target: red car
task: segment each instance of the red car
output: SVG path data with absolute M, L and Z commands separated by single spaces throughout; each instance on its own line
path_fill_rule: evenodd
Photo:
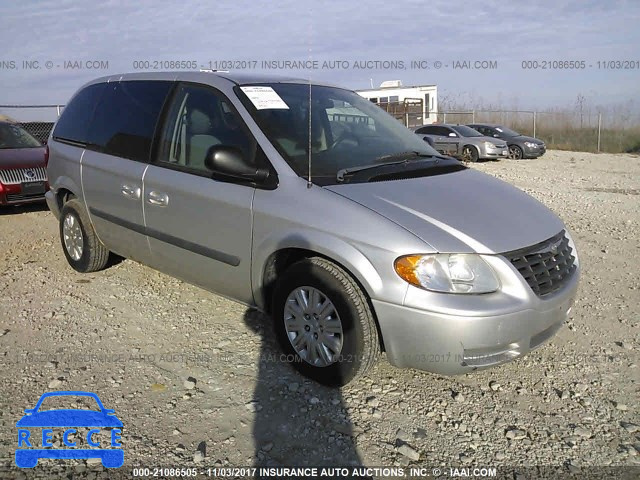
M 7 205 L 15 205 L 43 201 L 45 193 L 48 189 L 48 183 L 46 174 L 47 148 L 16 123 L 4 121 L 0 121 L 0 206 Z

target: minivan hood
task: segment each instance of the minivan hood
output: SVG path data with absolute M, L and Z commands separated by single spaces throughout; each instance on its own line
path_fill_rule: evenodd
M 365 183 L 332 185 L 325 188 L 360 204 L 374 211 L 405 228 L 430 245 L 435 251 L 449 253 L 502 253 L 541 243 L 564 229 L 563 222 L 544 205 L 515 187 L 494 177 L 471 169 L 451 173 L 417 178 Z

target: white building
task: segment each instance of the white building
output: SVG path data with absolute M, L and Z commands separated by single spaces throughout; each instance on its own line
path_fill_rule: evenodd
M 383 81 L 378 89 L 357 90 L 357 93 L 375 103 L 410 127 L 420 125 L 430 124 L 437 121 L 437 85 L 403 86 L 401 80 Z

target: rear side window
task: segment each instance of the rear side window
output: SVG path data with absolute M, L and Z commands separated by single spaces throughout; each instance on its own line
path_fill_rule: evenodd
M 87 139 L 87 132 L 90 121 L 101 95 L 107 84 L 102 83 L 91 85 L 78 92 L 64 109 L 60 118 L 57 123 L 53 134 L 53 138 L 63 140 L 86 143 Z
M 125 81 L 116 83 L 108 84 L 106 89 L 98 106 L 89 130 L 88 139 L 89 148 L 108 154 L 144 162 L 149 160 L 153 136 L 157 122 L 165 100 L 171 88 L 173 83 L 168 81 Z
M 436 134 L 436 128 L 438 127 L 426 126 L 424 127 L 422 127 L 416 130 L 416 133 L 423 134 Z

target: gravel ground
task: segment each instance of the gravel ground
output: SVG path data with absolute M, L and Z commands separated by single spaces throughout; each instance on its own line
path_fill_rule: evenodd
M 11 466 L 16 445 L 16 422 L 45 390 L 89 390 L 97 393 L 107 408 L 114 408 L 123 423 L 124 467 L 162 465 L 183 467 L 289 465 L 444 466 L 561 466 L 567 472 L 604 466 L 625 466 L 634 476 L 640 473 L 639 351 L 640 347 L 640 201 L 640 159 L 636 156 L 549 151 L 541 160 L 479 163 L 473 167 L 515 184 L 557 212 L 572 230 L 579 249 L 583 277 L 572 317 L 552 341 L 524 358 L 498 368 L 459 377 L 443 377 L 418 371 L 394 369 L 383 359 L 364 380 L 337 391 L 308 382 L 280 360 L 267 318 L 235 303 L 127 260 L 95 274 L 78 274 L 67 265 L 59 243 L 57 222 L 45 207 L 10 208 L 0 211 L 0 465 Z M 94 461 L 76 461 L 76 472 L 102 470 Z M 24 474 L 13 470 L 5 475 Z

